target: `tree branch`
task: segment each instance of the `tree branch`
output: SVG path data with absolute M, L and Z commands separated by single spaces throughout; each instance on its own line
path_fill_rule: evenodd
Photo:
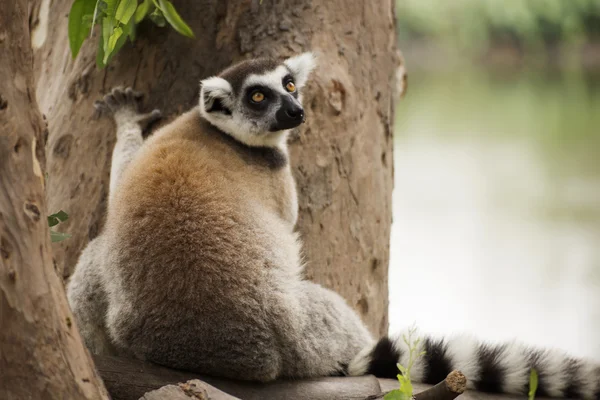
M 412 396 L 414 400 L 452 400 L 464 393 L 466 389 L 467 377 L 459 371 L 454 370 L 448 374 L 445 380 L 434 386 L 428 388 Z M 366 397 L 364 400 L 380 400 L 393 390 L 384 390 L 382 393 Z M 389 389 L 391 386 L 380 381 L 382 385 L 382 389 Z M 394 381 L 397 385 L 397 381 Z M 477 397 L 478 399 L 483 397 Z
M 413 396 L 415 400 L 453 400 L 465 391 L 467 382 L 465 375 L 456 370 L 449 373 L 445 380 L 430 388 Z

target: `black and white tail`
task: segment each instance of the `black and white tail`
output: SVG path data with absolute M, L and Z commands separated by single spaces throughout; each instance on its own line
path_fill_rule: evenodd
M 469 389 L 485 392 L 525 395 L 529 392 L 529 380 L 531 369 L 535 368 L 538 374 L 538 385 L 536 397 L 596 399 L 600 400 L 600 363 L 582 359 L 573 358 L 561 351 L 545 349 L 535 349 L 514 341 L 498 344 L 491 344 L 480 342 L 470 336 L 462 335 L 439 339 L 421 335 L 417 333 L 412 334 L 413 339 L 421 337 L 415 356 L 424 351 L 424 355 L 416 359 L 411 370 L 411 380 L 415 382 L 433 384 L 443 381 L 452 370 L 459 370 L 467 377 Z M 397 364 L 407 366 L 409 359 L 409 348 L 405 341 L 406 334 L 400 334 L 395 338 L 383 337 L 375 345 L 361 351 L 349 365 L 348 371 L 350 375 L 372 374 L 381 378 L 395 378 L 399 372 Z

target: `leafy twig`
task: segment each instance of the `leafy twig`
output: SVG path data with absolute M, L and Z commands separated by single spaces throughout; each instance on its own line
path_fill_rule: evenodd
M 76 58 L 84 41 L 92 36 L 93 27 L 97 24 L 101 25 L 96 61 L 100 69 L 105 67 L 126 42 L 129 37 L 130 42 L 134 42 L 137 25 L 145 19 L 149 19 L 162 28 L 167 22 L 178 32 L 186 37 L 195 38 L 192 30 L 183 19 L 169 0 L 142 0 L 140 4 L 137 0 L 74 0 L 69 15 L 68 30 L 69 40 L 72 56 Z
M 538 378 L 537 371 L 533 368 L 532 367 L 530 374 L 529 387 L 528 400 L 534 400 L 535 398 L 535 394 L 537 390 L 538 384 Z
M 384 400 L 411 400 L 413 397 L 413 388 L 410 375 L 414 363 L 417 359 L 425 354 L 425 350 L 417 353 L 421 339 L 420 337 L 413 341 L 412 338 L 417 328 L 413 326 L 408 332 L 408 337 L 403 334 L 403 339 L 409 350 L 409 356 L 408 365 L 405 367 L 398 363 L 397 366 L 401 373 L 397 375 L 398 380 L 400 384 L 400 388 L 391 391 L 384 396 Z

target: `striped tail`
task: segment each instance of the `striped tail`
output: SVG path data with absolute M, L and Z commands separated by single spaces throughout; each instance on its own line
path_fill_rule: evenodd
M 535 368 L 538 375 L 538 385 L 536 397 L 575 398 L 600 400 L 600 364 L 589 360 L 573 358 L 561 351 L 545 349 L 536 349 L 514 341 L 498 344 L 491 344 L 480 342 L 470 336 L 462 335 L 446 338 L 436 339 L 416 333 L 413 338 L 421 337 L 415 356 L 424 350 L 425 354 L 417 358 L 411 370 L 411 378 L 413 382 L 433 384 L 443 381 L 452 370 L 460 370 L 468 379 L 468 388 L 481 392 L 526 395 L 529 390 L 529 380 L 531 369 Z M 401 334 L 393 338 L 383 337 L 373 346 L 366 348 L 357 355 L 348 367 L 349 376 L 371 374 L 381 378 L 395 378 L 399 372 L 397 363 L 407 367 L 410 350 Z

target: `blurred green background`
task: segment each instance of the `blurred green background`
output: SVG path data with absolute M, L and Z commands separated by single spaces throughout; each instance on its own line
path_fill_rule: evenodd
M 600 358 L 600 234 L 600 0 L 396 0 L 399 42 L 408 72 L 408 89 L 396 112 L 394 218 L 392 232 L 390 278 L 390 331 L 415 322 L 422 328 L 437 334 L 466 330 L 490 341 L 517 337 L 529 343 L 566 349 L 576 355 Z
M 529 58 L 559 51 L 585 57 L 585 49 L 587 45 L 594 44 L 600 39 L 600 2 L 596 0 L 396 0 L 399 35 L 403 43 L 411 44 L 425 41 L 438 44 L 458 52 L 461 59 L 465 56 L 480 58 L 490 54 L 502 47 L 512 50 L 525 58 Z

